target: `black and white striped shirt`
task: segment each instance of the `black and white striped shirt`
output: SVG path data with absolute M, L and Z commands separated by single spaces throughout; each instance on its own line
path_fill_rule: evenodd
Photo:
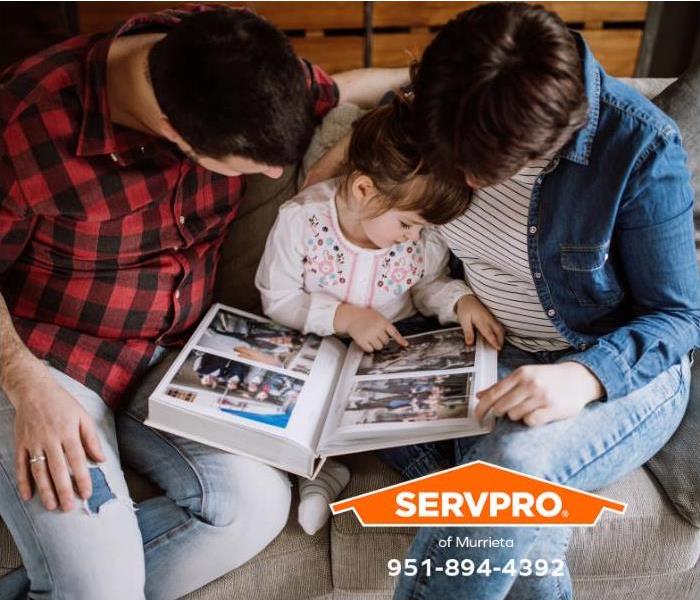
M 528 261 L 527 240 L 527 221 L 533 183 L 550 161 L 543 159 L 534 161 L 506 182 L 476 191 L 468 210 L 463 216 L 441 227 L 441 231 L 449 247 L 464 265 L 467 282 L 479 299 L 506 328 L 506 339 L 514 345 L 528 351 L 566 349 L 569 345 L 552 324 L 546 315 L 537 294 Z

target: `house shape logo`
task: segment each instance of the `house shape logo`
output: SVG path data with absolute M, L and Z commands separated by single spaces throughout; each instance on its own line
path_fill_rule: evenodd
M 363 525 L 370 527 L 403 526 L 594 526 L 605 509 L 623 514 L 626 509 L 626 504 L 482 461 L 474 461 L 469 463 L 330 504 L 333 515 L 352 510 Z

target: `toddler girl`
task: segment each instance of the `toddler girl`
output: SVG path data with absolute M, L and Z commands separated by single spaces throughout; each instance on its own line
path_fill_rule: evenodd
M 463 281 L 449 278 L 448 268 L 449 253 L 438 232 L 428 225 L 445 223 L 461 215 L 468 208 L 469 190 L 435 179 L 426 171 L 410 135 L 410 106 L 399 99 L 394 104 L 374 109 L 355 122 L 341 176 L 309 187 L 281 207 L 257 272 L 256 284 L 261 294 L 264 313 L 275 321 L 307 333 L 349 335 L 366 353 L 380 349 L 392 339 L 404 347 L 408 344 L 392 323 L 420 312 L 427 316 L 437 316 L 441 323 L 461 322 L 468 344 L 473 342 L 474 326 L 497 348 L 502 342 L 502 328 L 488 310 L 480 304 Z M 328 460 L 316 480 L 300 480 L 299 522 L 307 533 L 315 533 L 331 515 L 328 505 L 349 482 L 349 470 L 337 461 Z

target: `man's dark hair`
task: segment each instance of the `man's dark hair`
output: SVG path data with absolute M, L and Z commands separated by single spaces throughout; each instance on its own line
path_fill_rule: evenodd
M 248 11 L 222 8 L 188 16 L 151 49 L 148 62 L 151 81 L 159 106 L 174 128 L 198 155 L 216 158 L 237 155 L 262 163 L 275 166 L 293 164 L 301 158 L 309 143 L 315 124 L 315 116 L 302 65 L 282 32 L 263 19 Z
M 585 123 L 587 110 L 581 59 L 574 37 L 557 15 L 542 8 L 521 3 L 498 3 L 479 6 L 460 14 L 443 28 L 426 50 L 413 75 L 416 135 L 426 160 L 442 176 L 464 180 L 467 174 L 480 186 L 490 185 L 507 179 L 531 161 L 563 145 Z

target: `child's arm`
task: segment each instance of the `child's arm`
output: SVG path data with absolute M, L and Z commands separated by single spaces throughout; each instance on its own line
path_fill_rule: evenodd
M 303 237 L 305 228 L 305 217 L 298 205 L 291 203 L 281 208 L 276 221 L 268 237 L 265 249 L 256 274 L 255 283 L 260 293 L 264 313 L 273 320 L 283 325 L 308 333 L 315 333 L 322 336 L 334 334 L 333 323 L 336 311 L 341 302 L 332 296 L 321 292 L 308 293 L 304 287 Z
M 411 290 L 416 308 L 426 316 L 436 315 L 441 323 L 458 322 L 463 327 L 466 343 L 470 345 L 474 344 L 474 329 L 478 330 L 489 344 L 498 349 L 501 348 L 505 334 L 504 328 L 491 313 L 478 299 L 464 281 L 449 278 L 449 251 L 441 235 L 435 230 L 426 230 L 424 234 L 425 248 L 424 276 Z

